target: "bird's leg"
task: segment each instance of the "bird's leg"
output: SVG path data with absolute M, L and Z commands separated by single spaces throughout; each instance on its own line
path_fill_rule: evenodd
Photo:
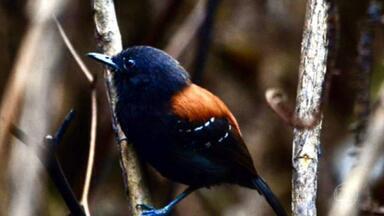
M 177 204 L 191 193 L 197 189 L 199 188 L 190 186 L 183 192 L 177 196 L 177 197 L 164 207 L 159 209 L 157 209 L 145 204 L 140 204 L 136 207 L 143 209 L 141 216 L 165 216 L 169 214 Z

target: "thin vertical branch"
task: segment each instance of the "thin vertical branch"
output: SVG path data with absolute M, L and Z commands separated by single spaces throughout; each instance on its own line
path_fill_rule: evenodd
M 157 22 L 155 23 L 154 27 L 148 35 L 147 39 L 145 39 L 146 43 L 155 46 L 167 31 L 171 23 L 175 18 L 178 14 L 179 10 L 184 2 L 184 0 L 169 0 L 167 3 L 165 10 L 160 14 L 158 18 L 156 18 Z
M 92 175 L 93 168 L 95 155 L 96 140 L 97 122 L 97 93 L 95 88 L 93 87 L 91 94 L 91 124 L 90 133 L 89 152 L 87 166 L 84 185 L 83 187 L 83 191 L 81 199 L 81 203 L 82 203 L 85 211 L 88 216 L 90 215 L 89 204 L 88 199 L 89 201 L 89 192 Z
M 357 204 L 363 191 L 369 194 L 369 190 L 364 190 L 369 181 L 369 177 L 373 167 L 375 167 L 376 162 L 383 152 L 383 135 L 384 125 L 382 125 L 383 117 L 384 86 L 383 84 L 380 92 L 378 106 L 375 113 L 369 118 L 371 110 L 370 94 L 371 80 L 371 76 L 373 68 L 373 53 L 374 31 L 374 26 L 380 23 L 382 10 L 380 3 L 372 0 L 368 6 L 367 17 L 363 24 L 358 47 L 358 83 L 355 112 L 358 122 L 355 131 L 355 146 L 356 153 L 354 156 L 354 166 L 347 176 L 340 193 L 335 199 L 329 215 L 338 215 L 342 216 L 357 215 L 361 206 Z
M 322 102 L 321 107 L 324 108 L 328 104 L 332 81 L 335 75 L 337 75 L 337 70 L 336 66 L 337 58 L 339 52 L 340 38 L 340 24 L 339 11 L 338 7 L 334 1 L 330 1 L 328 21 L 328 57 L 327 66 L 328 72 L 326 73 L 322 96 Z
M 329 3 L 325 0 L 308 0 L 301 51 L 301 59 L 299 73 L 299 80 L 296 104 L 296 114 L 298 118 L 304 120 L 312 117 L 314 113 L 319 112 L 321 103 L 322 90 L 325 78 L 327 62 L 327 22 Z M 320 150 L 320 137 L 322 121 L 320 119 L 318 123 L 314 128 L 303 130 L 295 129 L 294 132 L 292 161 L 293 165 L 292 194 L 292 205 L 293 215 L 316 215 L 316 205 L 317 183 L 318 166 Z
M 362 192 L 369 179 L 369 176 L 379 157 L 381 157 L 383 153 L 384 143 L 384 85 L 382 84 L 376 109 L 368 122 L 367 135 L 365 140 L 362 145 L 362 148 L 358 163 L 353 170 L 349 173 L 340 193 L 335 199 L 329 215 L 332 216 L 350 216 L 357 215 L 358 204 L 360 195 Z
M 193 80 L 194 82 L 199 84 L 202 80 L 202 76 L 207 59 L 209 49 L 212 39 L 212 35 L 214 22 L 216 14 L 219 4 L 222 0 L 209 0 L 207 1 L 206 10 L 206 14 L 204 22 L 200 29 L 200 31 L 198 37 L 198 45 L 195 59 L 194 60 Z
M 133 216 L 139 216 L 141 212 L 137 206 L 138 204 L 149 203 L 149 195 L 143 177 L 140 163 L 132 145 L 129 145 L 123 132 L 117 120 L 115 112 L 116 100 L 116 90 L 113 84 L 112 79 L 113 73 L 106 68 L 104 75 L 106 84 L 106 88 L 109 102 L 112 113 L 112 123 L 120 149 L 121 159 L 121 167 L 126 191 L 130 201 L 132 213 Z M 97 38 L 98 46 L 102 49 L 105 54 L 114 55 L 122 50 L 122 44 L 121 37 L 118 25 L 113 0 L 93 0 L 94 19 L 96 27 Z
M 371 1 L 368 7 L 367 16 L 366 20 L 362 23 L 362 29 L 358 46 L 358 64 L 357 91 L 355 110 L 355 114 L 358 120 L 357 125 L 355 129 L 355 146 L 361 146 L 365 137 L 368 117 L 369 117 L 371 104 L 370 101 L 370 93 L 371 79 L 373 60 L 373 52 L 374 30 L 374 26 L 380 22 L 381 18 L 381 5 L 375 1 Z
M 62 27 L 56 18 L 54 16 L 54 19 L 58 28 L 62 38 L 84 75 L 87 79 L 90 85 L 91 89 L 91 123 L 90 132 L 89 151 L 85 179 L 81 198 L 81 202 L 84 208 L 86 215 L 90 216 L 89 204 L 88 199 L 89 201 L 89 193 L 92 176 L 95 154 L 96 143 L 97 127 L 97 116 L 98 112 L 97 107 L 97 99 L 96 80 L 94 76 L 88 69 L 84 63 L 81 59 L 71 43 Z
M 169 40 L 168 44 L 165 48 L 165 51 L 175 58 L 177 59 L 182 53 L 195 36 L 199 28 L 203 22 L 206 15 L 206 11 L 204 10 L 204 6 L 207 0 L 198 0 L 190 14 L 181 25 L 181 27 L 174 33 L 172 38 Z

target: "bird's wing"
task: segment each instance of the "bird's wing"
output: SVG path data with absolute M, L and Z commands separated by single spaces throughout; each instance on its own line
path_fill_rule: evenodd
M 181 140 L 181 145 L 189 151 L 193 150 L 197 154 L 205 156 L 214 162 L 220 163 L 226 166 L 244 169 L 256 174 L 250 154 L 242 139 L 241 134 L 237 121 L 224 103 L 217 97 L 205 89 L 193 84 L 191 84 L 173 97 L 171 105 L 173 113 L 177 120 L 175 131 L 175 135 Z

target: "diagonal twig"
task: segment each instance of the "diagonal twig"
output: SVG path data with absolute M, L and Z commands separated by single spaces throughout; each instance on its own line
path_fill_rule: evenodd
M 37 146 L 36 154 L 39 159 L 46 169 L 49 175 L 56 187 L 66 204 L 72 215 L 80 216 L 84 216 L 86 215 L 83 208 L 77 199 L 62 169 L 61 165 L 56 156 L 55 150 L 57 145 L 59 145 L 66 130 L 74 117 L 74 112 L 72 109 L 67 115 L 58 130 L 56 131 L 55 136 L 50 135 L 46 135 L 44 140 L 43 145 L 33 144 Z M 30 147 L 33 141 L 22 130 L 11 124 L 10 132 L 23 143 Z
M 54 17 L 53 17 L 59 30 L 61 36 L 67 47 L 71 53 L 73 57 L 77 63 L 90 84 L 91 90 L 91 123 L 90 132 L 89 151 L 86 171 L 84 184 L 81 198 L 81 202 L 83 205 L 86 215 L 90 215 L 89 204 L 88 199 L 89 201 L 89 193 L 92 176 L 94 161 L 96 144 L 97 126 L 97 112 L 98 114 L 97 105 L 97 93 L 95 84 L 96 80 L 95 76 L 90 72 L 84 63 L 81 59 L 68 38 L 64 30 L 58 20 Z

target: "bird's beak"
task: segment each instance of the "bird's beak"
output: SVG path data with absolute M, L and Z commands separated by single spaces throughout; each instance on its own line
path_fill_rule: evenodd
M 92 52 L 86 54 L 87 56 L 108 66 L 115 70 L 120 70 L 120 67 L 114 62 L 110 56 L 98 53 Z

